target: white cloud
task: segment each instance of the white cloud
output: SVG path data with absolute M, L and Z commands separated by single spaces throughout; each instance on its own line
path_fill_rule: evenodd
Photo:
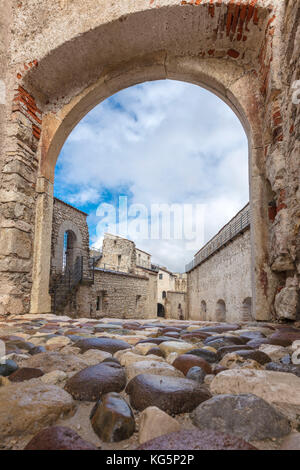
M 126 89 L 94 108 L 73 131 L 65 144 L 57 169 L 56 189 L 60 196 L 81 208 L 99 202 L 111 192 L 116 194 L 120 188 L 126 188 L 134 203 L 145 204 L 148 208 L 151 203 L 206 203 L 205 241 L 215 234 L 248 200 L 248 150 L 247 139 L 239 121 L 230 108 L 216 96 L 197 86 L 175 81 L 157 81 Z M 153 254 L 155 261 L 177 271 L 183 271 L 185 263 L 191 260 L 194 253 L 185 251 L 185 242 L 144 240 L 138 242 L 140 247 Z M 90 217 L 91 227 L 96 223 L 95 214 Z M 119 190 L 124 195 L 124 189 Z M 93 242 L 98 243 L 93 236 Z
M 99 201 L 99 199 L 100 195 L 98 190 L 92 187 L 90 188 L 85 188 L 83 189 L 79 192 L 75 194 L 70 194 L 68 198 L 68 201 L 72 204 L 77 206 L 81 206 L 87 203 L 94 203 Z

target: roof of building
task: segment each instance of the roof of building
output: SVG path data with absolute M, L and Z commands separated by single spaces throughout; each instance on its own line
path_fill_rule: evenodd
M 140 269 L 145 270 L 157 275 L 158 274 L 158 270 L 155 268 L 151 267 L 151 268 L 143 266 L 137 264 L 136 267 Z
M 106 233 L 103 235 L 114 239 L 119 239 L 128 241 L 136 245 L 135 242 L 127 238 L 119 236 L 120 235 L 109 234 L 111 233 Z M 152 256 L 151 254 L 137 247 L 136 248 L 136 250 L 146 254 L 146 255 L 151 256 Z
M 175 276 L 175 274 L 167 269 L 168 268 L 164 267 L 157 265 L 158 270 L 161 271 L 167 272 L 169 274 L 173 276 Z

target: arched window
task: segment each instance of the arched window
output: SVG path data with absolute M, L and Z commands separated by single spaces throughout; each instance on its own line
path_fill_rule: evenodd
M 165 299 L 166 297 L 166 291 L 163 291 L 162 294 L 162 298 Z
M 178 306 L 178 314 L 179 320 L 184 320 L 184 314 L 181 303 L 179 303 Z
M 63 271 L 66 271 L 66 269 L 70 269 L 74 267 L 76 255 L 75 251 L 76 243 L 76 236 L 72 230 L 68 230 L 64 233 L 64 237 L 63 242 L 64 243 L 63 250 Z
M 201 302 L 200 319 L 205 321 L 206 319 L 207 306 L 205 301 L 203 299 Z
M 75 266 L 76 260 L 84 254 L 88 257 L 88 239 L 85 238 L 85 242 L 83 244 L 82 234 L 80 228 L 76 225 L 76 221 L 67 220 L 59 221 L 56 215 L 56 224 L 58 228 L 57 234 L 53 237 L 52 241 L 53 245 L 52 250 L 51 268 L 54 273 L 63 273 L 68 269 L 72 270 Z
M 216 321 L 223 322 L 221 321 L 226 321 L 226 305 L 224 301 L 225 300 L 219 299 L 216 305 L 216 310 L 215 314 L 216 318 Z
M 253 319 L 252 312 L 252 301 L 251 297 L 248 297 L 243 301 L 242 306 L 242 321 L 250 321 Z

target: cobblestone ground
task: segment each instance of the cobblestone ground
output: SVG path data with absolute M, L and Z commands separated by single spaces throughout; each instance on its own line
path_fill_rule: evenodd
M 73 319 L 51 315 L 26 315 L 0 320 L 0 448 L 5 449 L 202 449 L 300 449 L 300 364 L 300 325 L 259 323 L 226 324 L 209 322 L 157 320 Z

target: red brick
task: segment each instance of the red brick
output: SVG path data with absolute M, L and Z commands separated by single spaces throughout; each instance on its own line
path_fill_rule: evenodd
M 227 52 L 228 55 L 233 58 L 238 58 L 240 55 L 241 54 L 237 51 L 233 49 L 229 49 Z

